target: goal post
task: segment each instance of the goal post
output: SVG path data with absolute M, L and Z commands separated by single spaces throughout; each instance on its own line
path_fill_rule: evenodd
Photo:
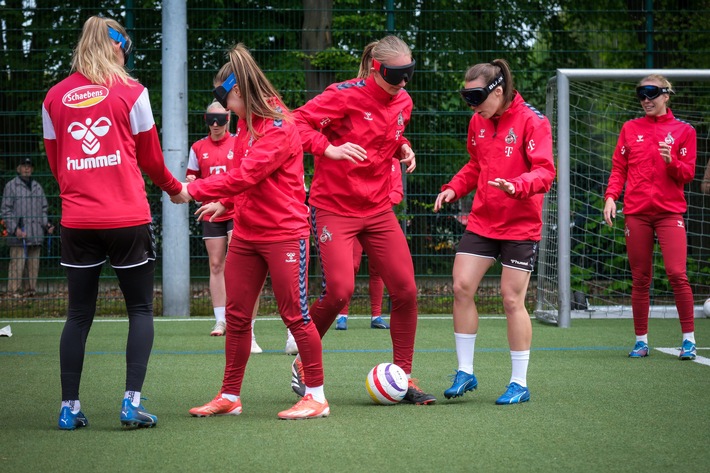
M 668 78 L 679 92 L 672 98 L 669 106 L 677 118 L 688 122 L 695 127 L 698 135 L 698 148 L 696 175 L 701 177 L 708 161 L 710 139 L 707 112 L 710 102 L 710 70 L 662 69 L 558 69 L 548 83 L 546 113 L 556 131 L 557 180 L 546 197 L 543 212 L 543 230 L 537 274 L 536 318 L 565 328 L 570 327 L 572 317 L 603 317 L 615 314 L 630 315 L 630 273 L 624 265 L 625 256 L 623 230 L 605 228 L 602 221 L 603 192 L 611 169 L 611 157 L 624 121 L 644 115 L 635 97 L 634 88 L 643 77 L 656 73 Z M 686 197 L 690 197 L 688 219 L 700 219 L 689 231 L 689 262 L 694 265 L 689 273 L 696 303 L 710 297 L 710 216 L 708 198 L 700 194 L 700 185 L 697 178 L 686 190 Z M 668 288 L 652 289 L 652 309 L 667 317 L 678 316 Z M 654 255 L 654 280 L 666 276 L 662 268 L 662 259 Z M 620 203 L 619 220 L 623 221 L 623 204 Z

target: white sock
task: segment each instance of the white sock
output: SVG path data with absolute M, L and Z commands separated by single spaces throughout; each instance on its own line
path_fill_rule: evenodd
M 338 314 L 337 318 L 339 318 L 343 317 L 347 319 L 348 318 L 348 314 Z
M 251 325 L 251 329 L 252 341 L 255 341 L 254 326 L 256 320 L 254 319 L 252 319 Z
M 510 353 L 512 365 L 512 372 L 510 382 L 514 382 L 524 387 L 527 386 L 526 376 L 530 355 L 530 350 L 516 351 L 511 350 Z
M 320 403 L 322 403 L 326 401 L 324 393 L 324 387 L 325 386 L 321 385 L 317 387 L 310 387 L 306 386 L 305 395 L 311 394 L 314 400 Z
M 222 307 L 214 307 L 213 310 L 216 321 L 217 322 L 226 322 L 226 317 L 225 315 L 226 309 L 223 305 Z
M 477 334 L 454 333 L 458 365 L 458 370 L 469 374 L 473 374 L 474 355 L 475 343 Z
M 239 396 L 237 395 L 228 394 L 222 393 L 221 396 L 224 399 L 226 399 L 230 401 L 231 402 L 236 402 L 239 398 Z
M 645 335 L 637 335 L 636 338 L 636 342 L 641 341 L 647 344 L 648 344 L 648 334 L 643 334 Z
M 75 414 L 79 412 L 80 410 L 81 404 L 80 406 L 80 402 L 77 398 L 77 400 L 74 400 L 62 401 L 60 409 L 65 407 L 69 407 L 72 413 Z
M 684 333 L 682 334 L 683 340 L 688 340 L 694 344 L 696 343 L 695 340 L 694 332 L 690 332 L 688 333 Z
M 124 395 L 124 399 L 129 399 L 131 403 L 134 407 L 138 407 L 140 405 L 141 393 L 138 391 L 126 391 Z

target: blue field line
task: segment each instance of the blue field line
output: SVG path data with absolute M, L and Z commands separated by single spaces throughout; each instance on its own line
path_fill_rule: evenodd
M 152 351 L 152 355 L 223 355 L 225 350 L 163 350 L 157 349 Z M 612 351 L 625 350 L 627 347 L 595 347 L 548 347 L 532 348 L 532 351 Z M 357 354 L 380 353 L 392 353 L 392 348 L 388 349 L 329 349 L 323 350 L 323 354 Z M 451 348 L 433 348 L 429 349 L 416 349 L 414 353 L 455 353 L 455 349 Z M 0 356 L 26 356 L 30 355 L 39 356 L 48 354 L 37 352 L 0 352 Z M 508 353 L 510 348 L 480 348 L 475 351 L 478 353 Z M 87 351 L 85 355 L 125 355 L 125 351 Z M 283 350 L 263 350 L 264 354 L 274 353 L 283 355 Z
M 180 318 L 170 317 L 155 316 L 153 321 L 157 323 L 176 322 L 214 322 L 214 317 L 205 316 Z M 0 324 L 11 324 L 15 323 L 19 324 L 30 323 L 64 323 L 66 318 L 55 318 L 51 319 L 6 319 L 0 320 Z M 96 317 L 92 323 L 128 323 L 127 317 L 106 318 Z M 452 321 L 452 315 L 433 315 L 419 314 L 418 320 L 441 320 Z M 282 323 L 282 318 L 275 316 L 258 316 L 256 320 L 258 322 L 277 321 Z M 480 319 L 499 320 L 504 320 L 506 316 L 486 315 L 480 315 Z M 350 320 L 371 320 L 370 316 L 349 315 Z M 389 319 L 389 315 L 384 315 L 383 318 Z

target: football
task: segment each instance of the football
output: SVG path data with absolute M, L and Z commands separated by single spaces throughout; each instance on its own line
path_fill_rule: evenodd
M 708 298 L 704 303 L 703 308 L 703 312 L 705 316 L 706 317 L 710 318 L 710 298 Z
M 387 405 L 395 404 L 401 401 L 404 397 L 408 388 L 408 380 L 404 371 L 397 365 L 390 363 L 380 363 L 370 370 L 366 379 L 366 386 L 368 394 L 376 404 Z

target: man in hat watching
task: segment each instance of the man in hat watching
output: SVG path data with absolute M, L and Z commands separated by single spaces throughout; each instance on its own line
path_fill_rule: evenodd
M 4 220 L 8 235 L 8 245 L 10 249 L 10 259 L 7 289 L 8 294 L 14 297 L 19 297 L 25 269 L 27 270 L 27 281 L 25 295 L 32 296 L 36 293 L 36 285 L 39 269 L 39 258 L 45 232 L 52 234 L 55 228 L 48 222 L 47 213 L 48 203 L 41 185 L 32 178 L 33 166 L 30 158 L 23 158 L 17 167 L 18 176 L 8 182 L 5 187 L 0 208 L 1 215 Z

